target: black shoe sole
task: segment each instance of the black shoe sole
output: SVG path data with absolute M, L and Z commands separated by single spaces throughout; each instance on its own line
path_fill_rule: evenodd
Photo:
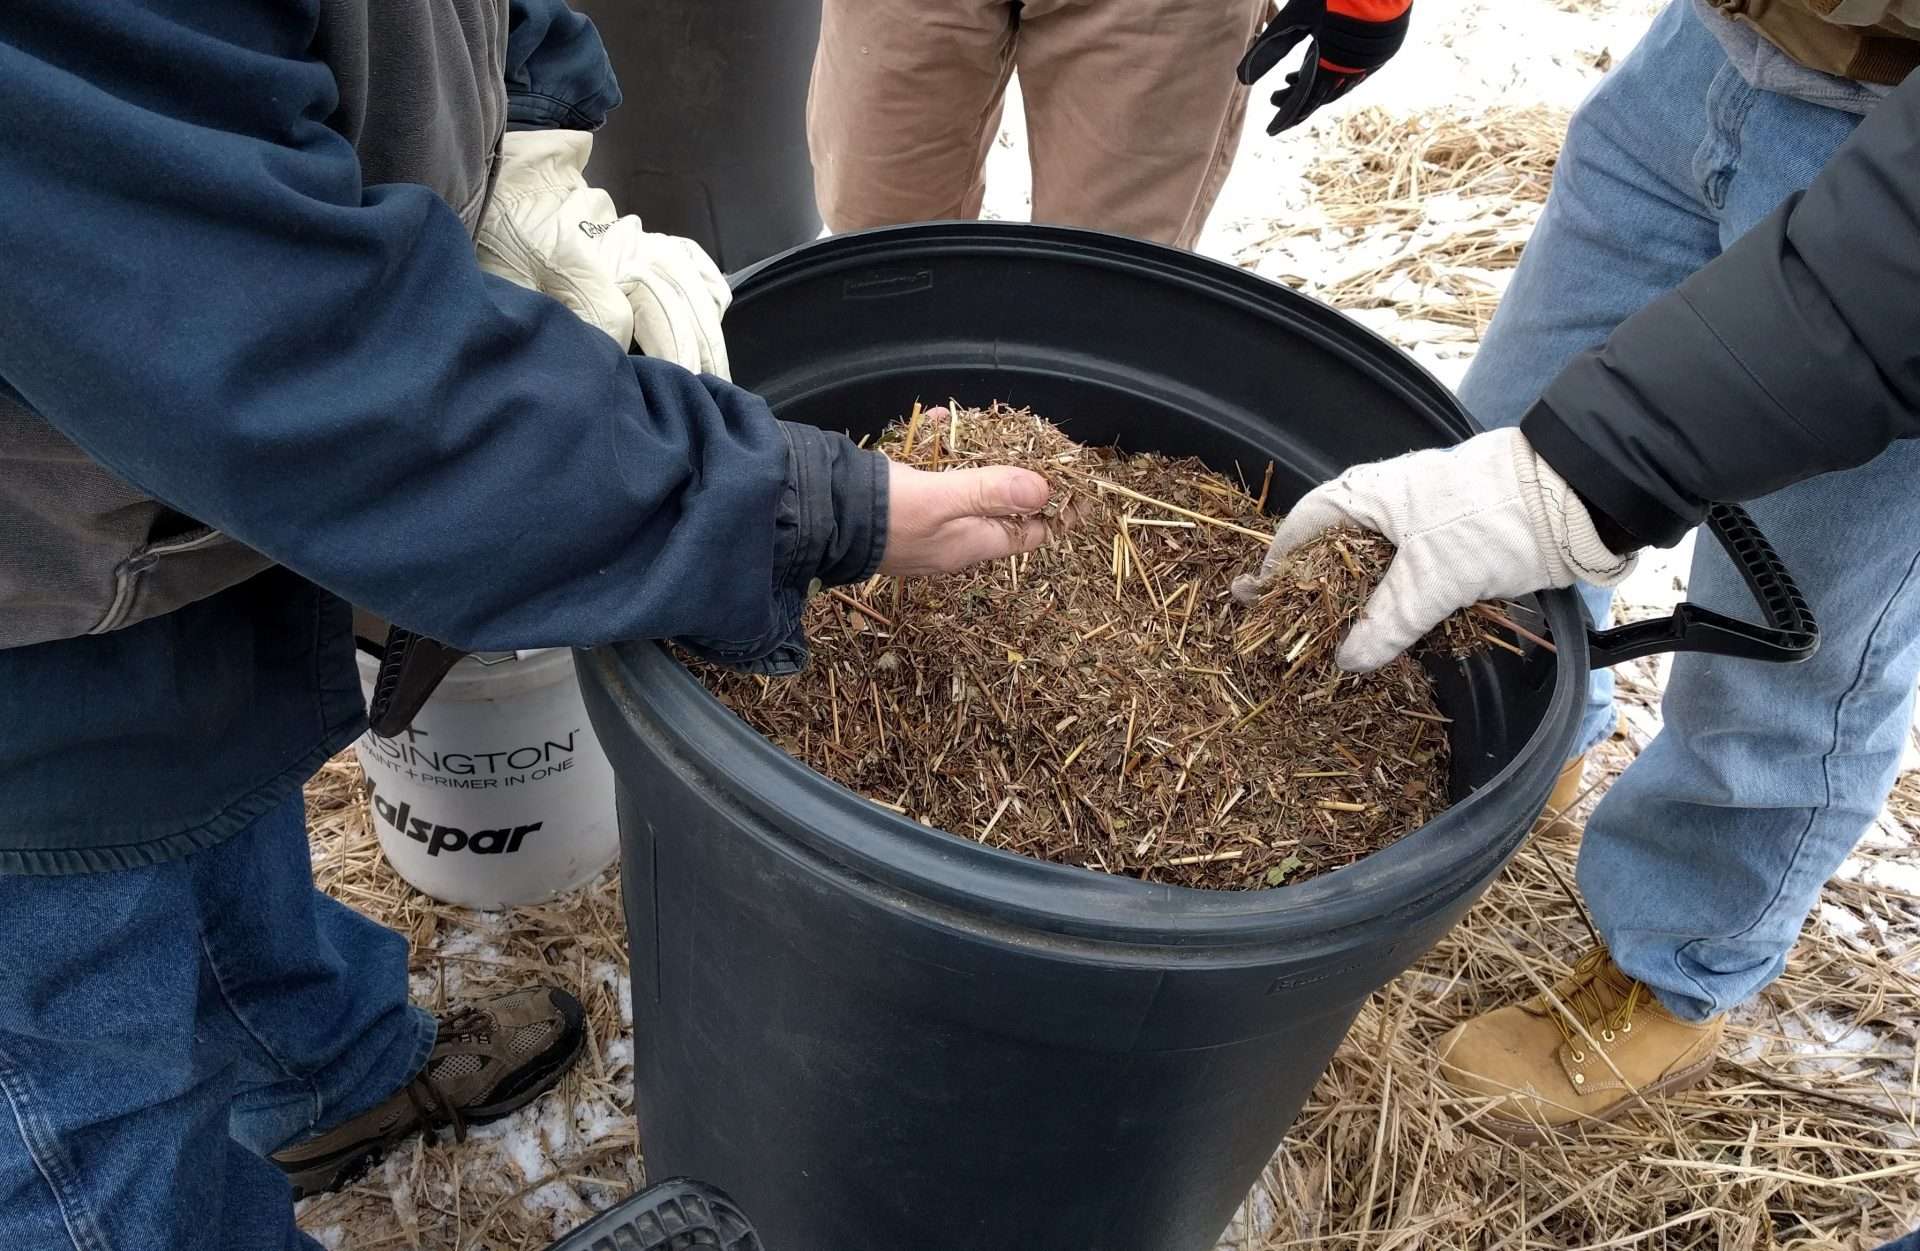
M 429 1132 L 431 1127 L 414 1126 L 382 1139 L 347 1150 L 330 1162 L 315 1161 L 289 1176 L 295 1201 L 341 1190 L 361 1179 L 395 1147 L 418 1134 Z M 583 1052 L 586 1042 L 586 1023 L 565 1012 L 568 1023 L 579 1026 L 573 1046 L 563 1054 L 537 1062 L 522 1074 L 523 1085 L 507 1098 L 466 1111 L 461 1118 L 466 1125 L 487 1124 L 513 1114 L 554 1088 Z M 316 1173 L 326 1174 L 319 1181 L 307 1181 Z
M 765 1251 L 756 1231 L 731 1198 L 717 1188 L 688 1179 L 670 1179 L 628 1198 L 552 1245 L 546 1251 Z

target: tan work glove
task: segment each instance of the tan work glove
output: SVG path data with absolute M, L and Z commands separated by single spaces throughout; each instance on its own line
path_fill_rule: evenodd
M 637 216 L 619 215 L 608 193 L 588 185 L 583 175 L 593 141 L 588 133 L 570 130 L 512 131 L 503 136 L 494 191 L 475 238 L 482 269 L 553 297 L 608 334 L 625 349 L 635 345 L 649 357 L 671 361 L 693 371 L 728 377 L 729 369 L 720 320 L 731 299 L 726 280 L 703 250 L 689 239 L 647 232 Z
M 1585 583 L 1614 586 L 1631 573 L 1636 557 L 1616 555 L 1600 539 L 1583 501 L 1514 428 L 1483 433 L 1449 449 L 1422 451 L 1355 467 L 1305 496 L 1281 522 L 1258 573 L 1236 578 L 1232 593 L 1243 602 L 1252 602 L 1285 570 L 1289 555 L 1328 528 L 1347 523 L 1380 533 L 1398 549 L 1387 573 L 1335 655 L 1338 665 L 1365 673 L 1387 664 L 1456 610 L 1478 602 Z

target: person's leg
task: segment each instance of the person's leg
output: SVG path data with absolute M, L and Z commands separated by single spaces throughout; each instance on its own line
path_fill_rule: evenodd
M 0 1246 L 67 1247 L 88 1251 L 164 1246 L 173 1251 L 316 1247 L 294 1230 L 289 1184 L 277 1167 L 233 1137 L 236 1093 L 249 1086 L 302 1078 L 317 1093 L 349 1070 L 375 1100 L 410 1078 L 431 1045 L 431 1025 L 404 1007 L 404 959 L 396 949 L 367 946 L 346 952 L 337 977 L 313 972 L 307 949 L 321 942 L 295 908 L 282 919 L 287 931 L 271 949 L 234 949 L 229 924 L 242 914 L 286 905 L 308 881 L 302 813 L 297 798 L 219 847 L 152 868 L 62 877 L 0 876 Z M 298 1034 L 276 1036 L 279 1020 L 257 1002 L 276 981 L 268 963 L 282 956 L 294 976 L 291 994 L 314 1019 Z M 332 1027 L 334 1046 L 310 1048 L 296 1040 Z
M 1748 506 L 1798 580 L 1822 629 L 1820 650 L 1810 661 L 1793 667 L 1693 656 L 1676 659 L 1663 704 L 1665 728 L 1603 798 L 1588 823 L 1577 876 L 1597 927 L 1622 970 L 1651 987 L 1678 1017 L 1699 1021 L 1741 1003 L 1777 976 L 1820 889 L 1878 813 L 1895 779 L 1920 668 L 1920 447 L 1907 442 L 1859 470 L 1816 478 Z M 1720 548 L 1703 535 L 1690 580 L 1689 599 L 1732 615 L 1754 617 L 1752 598 Z
M 1571 358 L 1604 342 L 1615 326 L 1683 281 L 1720 252 L 1719 226 L 1701 199 L 1692 162 L 1709 133 L 1707 101 L 1713 78 L 1727 59 L 1683 1 L 1664 10 L 1642 41 L 1574 114 L 1546 207 L 1458 392 L 1462 403 L 1489 429 L 1516 425 Z M 1601 669 L 1590 679 L 1587 710 L 1576 747 L 1581 754 L 1613 732 L 1612 674 Z M 1608 621 L 1609 592 L 1583 587 L 1583 596 L 1596 622 Z
M 1867 467 L 1810 480 L 1747 506 L 1801 583 L 1823 632 L 1819 653 L 1802 666 L 1781 666 L 1689 656 L 1676 658 L 1663 703 L 1665 729 L 1603 799 L 1588 824 L 1578 875 L 1595 921 L 1622 969 L 1652 988 L 1675 1015 L 1699 1021 L 1739 1003 L 1777 976 L 1819 889 L 1877 814 L 1892 784 L 1906 736 L 1920 655 L 1920 447 L 1902 443 Z M 1751 88 L 1729 68 L 1713 84 L 1711 134 L 1696 156 L 1693 175 L 1728 245 L 1810 182 L 1858 122 L 1854 116 Z M 1752 599 L 1722 550 L 1702 536 L 1689 583 L 1689 598 L 1731 614 L 1754 615 Z
M 203 1016 L 204 1035 L 235 1054 L 250 1057 L 246 1083 L 233 1101 L 230 1127 L 234 1139 L 263 1156 L 296 1139 L 350 1119 L 392 1094 L 425 1065 L 437 1032 L 432 1016 L 408 1002 L 408 946 L 402 937 L 314 888 L 303 808 L 296 800 L 275 820 L 251 831 L 240 856 L 192 859 L 200 897 L 223 902 L 204 919 L 201 953 L 220 997 Z
M 1265 0 L 1030 0 L 1023 6 L 1017 60 L 1028 123 L 1035 221 L 1094 228 L 1189 247 L 1197 240 L 1231 165 L 1249 94 L 1235 79 L 1234 68 L 1269 10 Z
M 984 197 L 984 159 L 998 132 L 1004 90 L 1012 72 L 1015 20 L 1011 0 L 825 0 L 808 102 L 808 133 L 819 209 L 828 228 L 837 232 L 918 221 L 977 217 Z
M 1522 1142 L 1536 1140 L 1544 1129 L 1621 1116 L 1646 1095 L 1689 1085 L 1710 1070 L 1723 1025 L 1714 1015 L 1755 992 L 1776 974 L 1821 885 L 1883 803 L 1905 738 L 1920 655 L 1920 447 L 1903 445 L 1866 467 L 1813 480 L 1749 505 L 1756 519 L 1799 578 L 1825 630 L 1820 653 L 1793 667 L 1693 656 L 1677 657 L 1664 701 L 1665 729 L 1600 802 L 1584 833 L 1578 880 L 1605 948 L 1588 953 L 1550 995 L 1499 1008 L 1456 1027 L 1435 1043 L 1445 1077 L 1457 1087 L 1501 1100 L 1480 1124 Z M 1654 79 L 1698 109 L 1683 177 L 1665 173 L 1712 223 L 1711 256 L 1812 179 L 1857 122 L 1852 116 L 1748 88 L 1692 13 L 1670 9 L 1655 27 L 1667 72 Z M 1749 618 L 1756 611 L 1742 581 L 1714 542 L 1700 542 L 1689 598 Z M 1567 269 L 1557 291 L 1528 291 L 1528 304 L 1503 306 L 1500 320 L 1515 334 L 1599 276 Z M 1492 415 L 1513 419 L 1539 387 L 1533 379 L 1479 392 Z M 1487 366 L 1516 377 L 1525 367 L 1508 338 Z M 1652 249 L 1659 237 L 1631 217 L 1621 236 Z M 1637 179 L 1651 163 L 1643 151 L 1619 164 Z M 1571 142 L 1565 173 L 1583 165 Z

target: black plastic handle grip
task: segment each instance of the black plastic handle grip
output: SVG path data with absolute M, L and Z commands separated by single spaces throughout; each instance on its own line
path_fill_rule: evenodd
M 1741 574 L 1764 617 L 1765 625 L 1740 621 L 1690 603 L 1679 603 L 1669 617 L 1626 624 L 1602 631 L 1588 628 L 1590 663 L 1596 670 L 1645 656 L 1671 652 L 1696 652 L 1779 663 L 1796 663 L 1810 658 L 1818 649 L 1820 632 L 1808 605 L 1782 561 L 1744 509 L 1732 504 L 1714 504 L 1706 522 Z
M 716 1187 L 687 1178 L 674 1178 L 657 1184 L 614 1205 L 611 1209 L 547 1247 L 546 1251 L 675 1251 L 679 1249 L 713 1248 L 729 1251 L 765 1251 L 758 1233 L 731 1196 Z
M 370 728 L 377 737 L 393 738 L 407 730 L 427 699 L 466 652 L 392 625 L 389 629 L 368 710 Z

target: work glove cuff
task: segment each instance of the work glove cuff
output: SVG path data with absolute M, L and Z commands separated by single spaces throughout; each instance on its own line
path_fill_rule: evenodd
M 1589 511 L 1577 493 L 1534 449 L 1518 429 L 1511 432 L 1516 477 L 1530 518 L 1547 558 L 1562 567 L 1553 571 L 1561 584 L 1579 581 L 1602 587 L 1616 586 L 1631 573 L 1637 561 L 1636 554 L 1619 555 L 1602 541 Z

